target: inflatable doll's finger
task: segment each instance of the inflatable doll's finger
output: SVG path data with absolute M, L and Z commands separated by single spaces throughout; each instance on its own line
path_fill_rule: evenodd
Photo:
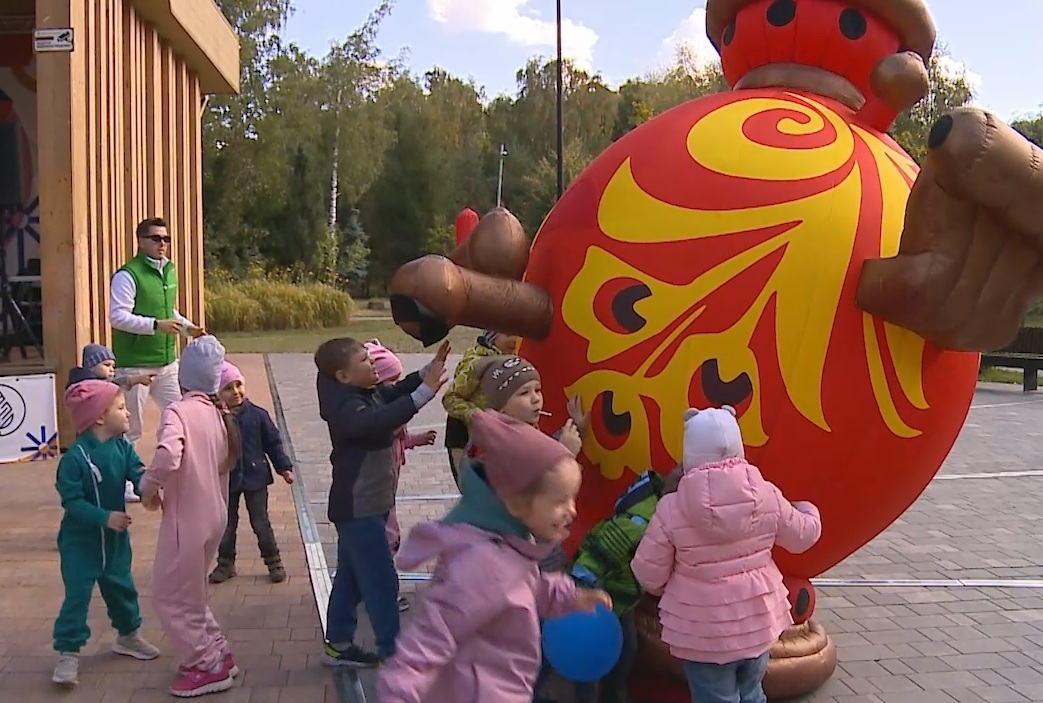
M 448 256 L 450 260 L 462 267 L 495 277 L 516 280 L 521 280 L 528 263 L 529 241 L 519 220 L 505 208 L 497 207 L 482 217 L 467 239 Z
M 934 125 L 929 136 L 928 166 L 935 172 L 938 184 L 949 194 L 987 209 L 1005 228 L 1029 238 L 1039 247 L 1043 247 L 1043 152 L 1012 128 L 991 114 L 975 108 L 960 108 L 941 118 Z

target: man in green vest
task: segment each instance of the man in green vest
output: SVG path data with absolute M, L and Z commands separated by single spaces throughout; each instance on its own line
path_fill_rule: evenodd
M 167 257 L 171 240 L 165 220 L 154 216 L 139 223 L 135 231 L 138 249 L 137 254 L 113 275 L 110 291 L 109 320 L 114 332 L 112 348 L 117 367 L 126 373 L 152 376 L 151 384 L 137 385 L 127 391 L 127 406 L 130 416 L 130 429 L 125 438 L 135 444 L 142 436 L 142 418 L 146 402 L 151 397 L 161 410 L 182 396 L 178 380 L 177 335 L 196 337 L 205 334 L 204 330 L 180 314 L 176 308 L 178 282 L 174 265 Z M 138 500 L 128 483 L 127 500 Z

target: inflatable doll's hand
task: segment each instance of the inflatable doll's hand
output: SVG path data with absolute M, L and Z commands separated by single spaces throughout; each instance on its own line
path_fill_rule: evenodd
M 965 351 L 988 351 L 1001 348 L 1015 339 L 1025 311 L 1043 292 L 1043 151 L 992 115 L 974 108 L 962 108 L 941 118 L 933 127 L 928 140 L 929 155 L 910 193 L 899 253 L 893 258 L 868 260 L 863 264 L 856 302 L 862 310 L 917 333 L 943 348 Z

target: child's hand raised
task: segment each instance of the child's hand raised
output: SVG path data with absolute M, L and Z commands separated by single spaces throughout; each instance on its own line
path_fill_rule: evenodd
M 431 389 L 436 392 L 442 388 L 447 381 L 447 376 L 445 368 L 446 359 L 450 349 L 449 341 L 445 341 L 440 346 L 434 358 L 428 367 L 423 379 L 423 383 Z
M 574 603 L 575 610 L 593 612 L 598 605 L 602 605 L 611 610 L 613 606 L 611 598 L 606 592 L 600 590 L 579 588 Z
M 125 531 L 130 525 L 132 521 L 130 516 L 124 512 L 114 511 L 109 513 L 106 525 L 110 529 L 119 532 Z
M 584 434 L 589 426 L 591 417 L 590 411 L 584 412 L 582 397 L 579 395 L 574 395 L 568 398 L 567 405 L 567 409 L 569 416 L 573 421 L 580 435 Z
M 562 428 L 559 435 L 559 442 L 567 448 L 571 452 L 574 457 L 578 456 L 582 447 L 582 438 L 573 420 L 569 419 Z

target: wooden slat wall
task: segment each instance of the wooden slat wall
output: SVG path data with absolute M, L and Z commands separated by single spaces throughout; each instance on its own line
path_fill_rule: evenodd
M 70 54 L 43 54 L 37 57 L 40 81 L 39 132 L 46 135 L 58 133 L 56 141 L 41 140 L 41 257 L 45 319 L 45 356 L 63 380 L 85 343 L 96 341 L 111 344 L 108 303 L 111 276 L 135 251 L 134 225 L 149 216 L 165 217 L 174 240 L 171 254 L 179 273 L 179 312 L 203 325 L 202 183 L 200 111 L 202 97 L 198 79 L 151 27 L 140 19 L 128 0 L 37 0 L 38 26 L 75 27 L 76 49 Z M 72 439 L 63 420 L 63 444 Z

